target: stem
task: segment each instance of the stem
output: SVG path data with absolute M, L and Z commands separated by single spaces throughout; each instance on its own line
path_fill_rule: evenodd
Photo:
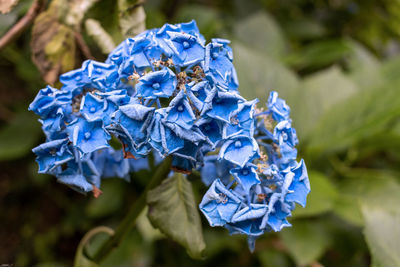
M 89 47 L 87 45 L 80 31 L 75 31 L 74 34 L 75 39 L 82 53 L 86 59 L 88 59 L 95 60 L 95 59 L 92 54 Z
M 100 226 L 93 229 L 86 233 L 80 242 L 78 246 L 74 261 L 74 267 L 80 266 L 82 254 L 84 254 L 86 244 L 89 242 L 92 237 L 100 233 L 105 233 L 111 236 L 114 235 L 114 230 L 113 230 L 110 228 L 104 226 Z
M 115 234 L 106 241 L 97 251 L 92 258 L 95 262 L 99 263 L 106 258 L 108 254 L 112 251 L 112 249 L 118 246 L 126 235 L 134 226 L 137 218 L 140 214 L 146 205 L 146 200 L 148 191 L 152 189 L 158 185 L 169 174 L 170 170 L 171 161 L 172 161 L 170 157 L 166 157 L 163 162 L 159 166 L 153 176 L 140 196 L 134 203 L 129 212 L 123 220 L 116 229 Z

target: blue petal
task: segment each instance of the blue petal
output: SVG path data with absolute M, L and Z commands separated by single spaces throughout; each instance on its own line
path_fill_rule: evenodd
M 32 150 L 37 156 L 37 160 L 39 167 L 39 173 L 46 173 L 50 171 L 56 167 L 74 158 L 73 154 L 70 150 L 67 145 L 68 143 L 68 139 L 61 139 L 57 140 L 51 141 L 40 145 Z
M 290 202 L 293 201 L 305 207 L 306 203 L 306 199 L 308 194 L 310 191 L 310 185 L 306 167 L 303 160 L 301 160 L 299 164 L 291 170 L 294 174 L 294 177 L 292 182 L 289 188 L 290 193 L 286 196 L 286 201 Z
M 88 121 L 93 120 L 102 119 L 104 110 L 106 109 L 107 102 L 102 99 L 99 98 L 90 93 L 87 93 L 82 99 L 80 110 L 81 113 Z
M 196 118 L 188 101 L 185 93 L 182 89 L 175 98 L 171 100 L 170 104 L 166 111 L 168 115 L 167 116 L 166 120 L 171 123 L 174 123 L 186 129 L 190 129 L 193 125 Z
M 259 184 L 261 184 L 254 166 L 246 166 L 243 168 L 235 168 L 230 171 L 230 172 L 237 180 L 247 193 L 248 195 L 250 192 L 250 190 L 254 185 Z
M 211 226 L 222 226 L 231 221 L 232 216 L 233 216 L 240 206 L 241 202 L 239 198 L 231 191 L 225 188 L 219 179 L 216 179 L 211 186 L 204 196 L 199 206 L 204 215 L 205 215 Z
M 258 154 L 258 146 L 256 142 L 253 138 L 241 137 L 225 142 L 222 146 L 219 155 L 219 159 L 224 159 L 240 166 L 240 167 L 244 167 L 246 163 L 250 161 L 252 158 Z
M 92 121 L 88 121 L 82 118 L 79 118 L 67 126 L 68 135 L 71 142 L 83 153 L 88 153 L 104 148 L 109 147 L 108 140 L 111 138 L 104 128 L 101 120 Z
M 137 95 L 138 96 L 153 99 L 151 98 L 164 97 L 171 97 L 176 88 L 177 80 L 175 75 L 169 68 L 164 68 L 163 70 L 152 72 L 140 78 L 138 84 L 136 85 Z
M 283 120 L 288 120 L 289 118 L 290 113 L 290 109 L 289 107 L 283 99 L 278 98 L 278 93 L 274 91 L 272 91 L 269 96 L 267 105 L 270 112 L 271 112 L 273 119 L 279 122 Z

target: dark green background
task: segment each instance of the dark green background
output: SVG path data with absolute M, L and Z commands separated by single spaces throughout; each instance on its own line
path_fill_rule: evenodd
M 299 154 L 305 159 L 309 172 L 312 190 L 305 209 L 298 207 L 290 221 L 294 228 L 286 228 L 280 233 L 268 233 L 258 240 L 254 254 L 248 251 L 245 238 L 241 236 L 229 236 L 226 230 L 210 227 L 202 216 L 204 237 L 207 245 L 205 260 L 192 261 L 181 246 L 162 236 L 150 226 L 146 217 L 142 216 L 137 225 L 120 247 L 104 262 L 104 266 L 292 266 L 298 265 L 323 266 L 400 266 L 400 55 L 400 2 L 391 0 L 367 1 L 332 0 L 328 1 L 287 0 L 187 1 L 181 0 L 163 1 L 149 0 L 144 5 L 147 28 L 160 27 L 166 22 L 173 23 L 196 19 L 201 31 L 208 40 L 214 37 L 231 38 L 234 55 L 234 62 L 239 78 L 241 94 L 249 99 L 257 97 L 264 103 L 270 90 L 276 90 L 291 105 L 293 121 L 300 139 Z M 103 194 L 99 199 L 79 194 L 65 186 L 57 183 L 54 177 L 38 174 L 31 149 L 45 140 L 36 116 L 26 110 L 36 94 L 45 84 L 31 58 L 31 27 L 0 52 L 0 263 L 12 263 L 16 266 L 71 266 L 79 241 L 88 230 L 99 225 L 116 226 L 140 193 L 152 173 L 144 172 L 133 174 L 130 185 L 119 179 L 105 180 L 102 186 Z M 123 38 L 119 30 L 117 1 L 104 0 L 97 2 L 83 17 L 97 19 L 118 45 Z M 32 1 L 21 1 L 10 14 L 0 15 L 0 31 L 1 35 L 27 11 Z M 82 25 L 82 34 L 96 60 L 102 60 L 106 58 L 96 41 L 90 37 Z M 198 203 L 206 189 L 201 183 L 197 175 L 190 176 Z M 78 67 L 84 58 L 77 47 L 72 64 Z

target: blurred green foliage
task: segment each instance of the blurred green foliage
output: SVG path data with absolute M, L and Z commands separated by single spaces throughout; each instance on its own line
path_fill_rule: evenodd
M 106 180 L 102 185 L 103 195 L 98 199 L 78 194 L 45 175 L 39 175 L 30 149 L 44 139 L 34 115 L 25 110 L 45 81 L 55 82 L 59 73 L 80 65 L 86 54 L 76 43 L 72 33 L 81 33 L 93 56 L 103 61 L 111 46 L 123 40 L 123 34 L 130 35 L 142 27 L 145 17 L 147 28 L 159 27 L 166 22 L 174 23 L 195 19 L 206 38 L 222 37 L 231 39 L 242 95 L 248 99 L 257 97 L 264 103 L 270 90 L 276 90 L 291 105 L 293 121 L 300 139 L 300 155 L 307 163 L 312 188 L 306 209 L 297 208 L 290 221 L 294 226 L 279 233 L 268 233 L 257 241 L 256 250 L 252 255 L 247 249 L 244 237 L 230 235 L 223 229 L 212 229 L 202 217 L 206 257 L 201 261 L 191 259 L 182 247 L 153 228 L 144 212 L 137 222 L 137 226 L 102 265 L 107 266 L 362 266 L 400 266 L 400 35 L 400 2 L 385 0 L 374 1 L 352 0 L 255 0 L 251 1 L 149 0 L 144 3 L 144 12 L 129 8 L 142 1 L 123 0 L 71 1 L 65 10 L 63 0 L 54 0 L 45 9 L 53 12 L 43 13 L 35 23 L 32 35 L 30 29 L 0 52 L 0 194 L 1 204 L 0 223 L 0 263 L 12 263 L 16 266 L 71 266 L 80 240 L 93 226 L 106 225 L 114 228 L 127 212 L 151 176 L 146 170 L 133 175 L 131 184 L 115 179 Z M 33 1 L 20 1 L 11 12 L 0 16 L 0 34 L 4 34 L 28 9 Z M 195 174 L 190 177 L 196 204 L 206 189 Z M 99 245 L 106 235 L 101 234 L 90 240 L 89 252 Z

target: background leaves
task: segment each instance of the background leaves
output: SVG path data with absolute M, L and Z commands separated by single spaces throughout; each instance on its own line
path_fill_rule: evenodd
M 206 38 L 221 37 L 230 39 L 242 95 L 249 99 L 257 97 L 264 103 L 270 90 L 277 90 L 291 107 L 293 120 L 300 139 L 300 155 L 307 163 L 312 188 L 306 208 L 298 207 L 290 220 L 293 226 L 278 233 L 270 233 L 258 239 L 255 254 L 248 253 L 245 239 L 240 236 L 229 236 L 225 230 L 211 228 L 197 210 L 198 201 L 206 189 L 195 173 L 188 178 L 170 177 L 153 195 L 150 207 L 163 210 L 157 218 L 150 208 L 149 216 L 154 226 L 160 226 L 159 220 L 169 221 L 163 235 L 151 225 L 145 214 L 141 215 L 136 228 L 127 238 L 104 262 L 104 266 L 291 266 L 299 265 L 352 266 L 399 266 L 399 248 L 400 116 L 400 47 L 400 3 L 396 1 L 363 1 L 359 0 L 325 1 L 296 0 L 292 2 L 276 0 L 254 1 L 207 1 L 149 0 L 145 2 L 132 0 L 73 0 L 51 0 L 36 19 L 34 25 L 0 52 L 0 194 L 1 202 L 0 261 L 22 266 L 71 266 L 80 238 L 95 225 L 106 225 L 115 228 L 142 191 L 152 174 L 145 171 L 133 174 L 131 183 L 114 179 L 106 180 L 102 186 L 104 194 L 97 200 L 80 195 L 56 183 L 53 177 L 38 174 L 31 149 L 41 141 L 40 125 L 26 109 L 40 88 L 47 83 L 57 84 L 59 74 L 81 65 L 89 54 L 102 62 L 110 50 L 127 36 L 133 36 L 145 28 L 161 27 L 165 22 L 174 23 L 195 19 Z M 10 11 L 0 16 L 0 35 L 2 35 L 26 13 L 33 0 L 14 2 Z M 102 241 L 102 235 L 96 235 L 87 247 L 87 253 Z M 188 256 L 186 250 L 199 257 L 206 242 L 203 261 L 195 261 Z M 174 210 L 166 210 L 169 201 L 174 201 Z M 165 235 L 177 239 L 177 244 Z M 178 223 L 186 234 L 176 227 Z M 190 223 L 188 213 L 194 218 Z M 176 217 L 185 219 L 174 221 Z

